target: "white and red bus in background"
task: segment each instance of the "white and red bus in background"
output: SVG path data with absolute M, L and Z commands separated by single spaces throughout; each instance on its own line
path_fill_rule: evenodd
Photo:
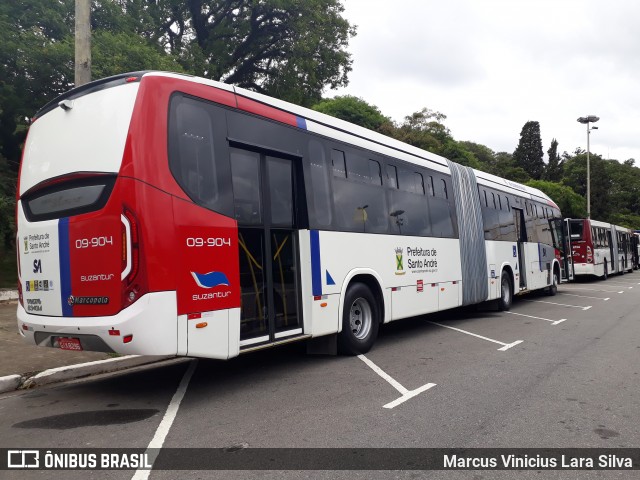
M 247 351 L 297 340 L 318 338 L 349 353 L 366 352 L 374 343 L 380 323 L 490 300 L 508 309 L 514 294 L 544 288 L 554 295 L 560 278 L 559 249 L 562 244 L 562 217 L 556 205 L 540 191 L 460 165 L 379 134 L 317 112 L 225 84 L 184 75 L 158 72 L 138 72 L 99 80 L 72 90 L 51 102 L 37 114 L 27 137 L 19 178 L 17 210 L 20 298 L 17 327 L 28 343 L 47 347 L 152 355 L 184 355 L 226 359 Z
M 634 230 L 631 237 L 632 253 L 634 264 L 634 269 L 640 268 L 640 231 Z
M 606 278 L 612 273 L 623 273 L 634 269 L 632 242 L 632 231 L 628 228 L 590 219 L 567 219 L 569 226 L 569 238 L 571 245 L 574 272 L 575 276 L 586 275 L 591 275 Z

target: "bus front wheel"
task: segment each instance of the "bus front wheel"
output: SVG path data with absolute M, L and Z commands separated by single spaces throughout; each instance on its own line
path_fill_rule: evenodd
M 361 283 L 356 283 L 349 286 L 346 293 L 343 310 L 342 329 L 338 337 L 338 346 L 341 354 L 356 355 L 368 352 L 373 345 L 377 337 L 380 320 L 380 314 L 378 305 L 369 288 L 365 285 Z

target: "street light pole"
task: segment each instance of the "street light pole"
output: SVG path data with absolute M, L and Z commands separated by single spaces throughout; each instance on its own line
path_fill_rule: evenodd
M 592 115 L 585 117 L 581 117 L 576 120 L 580 123 L 586 124 L 587 130 L 587 218 L 591 219 L 590 198 L 590 132 L 592 129 L 596 129 L 599 127 L 594 126 L 590 128 L 590 123 L 594 123 L 598 121 L 599 117 Z

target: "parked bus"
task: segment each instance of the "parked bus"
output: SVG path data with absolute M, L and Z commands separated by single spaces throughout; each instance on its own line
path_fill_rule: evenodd
M 627 228 L 590 219 L 567 219 L 569 226 L 569 238 L 571 245 L 574 272 L 575 276 L 592 275 L 606 279 L 610 273 L 617 273 L 622 274 L 626 271 L 632 271 L 634 267 L 632 231 Z
M 640 268 L 640 231 L 634 230 L 631 238 L 632 248 L 633 264 L 633 268 L 636 269 Z
M 139 72 L 107 78 L 76 88 L 47 104 L 36 116 L 26 140 L 19 180 L 17 210 L 20 293 L 18 328 L 28 343 L 55 348 L 152 355 L 182 355 L 226 359 L 248 351 L 302 339 L 321 339 L 347 353 L 365 352 L 374 344 L 380 323 L 486 301 L 508 310 L 513 295 L 543 288 L 555 295 L 560 276 L 558 257 L 563 221 L 558 207 L 541 191 L 469 168 L 379 134 L 317 112 L 225 84 L 184 75 L 158 72 Z

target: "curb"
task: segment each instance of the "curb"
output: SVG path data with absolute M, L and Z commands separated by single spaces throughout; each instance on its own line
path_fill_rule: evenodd
M 14 300 L 18 300 L 18 291 L 14 289 L 0 289 L 0 302 L 6 302 Z
M 7 376 L 0 377 L 0 393 L 3 393 L 15 390 L 20 387 L 24 379 L 21 375 L 11 375 Z
M 25 389 L 80 378 L 120 370 L 153 363 L 158 363 L 167 360 L 177 358 L 172 356 L 166 356 L 160 357 L 131 355 L 127 356 L 61 367 L 46 370 L 35 375 L 25 379 L 19 375 L 11 375 L 0 378 L 0 394 L 20 388 Z

